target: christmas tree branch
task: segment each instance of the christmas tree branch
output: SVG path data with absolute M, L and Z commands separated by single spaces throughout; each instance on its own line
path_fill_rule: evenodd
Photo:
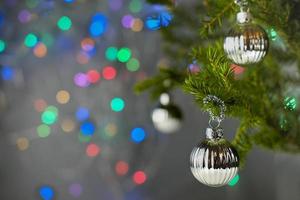
M 174 0 L 147 0 L 149 3 L 154 4 L 169 5 L 173 5 L 174 4 Z
M 183 71 L 175 68 L 165 68 L 161 67 L 159 70 L 159 73 L 155 76 L 140 82 L 135 85 L 134 89 L 137 94 L 139 94 L 146 90 L 150 90 L 152 100 L 153 99 L 157 99 L 162 93 L 169 92 L 175 88 L 181 86 L 186 76 L 186 72 Z
M 226 6 L 222 5 L 221 10 L 218 10 L 217 13 L 211 14 L 210 17 L 209 21 L 203 20 L 203 24 L 200 33 L 202 36 L 207 35 L 212 32 L 212 31 L 217 25 L 221 26 L 222 24 L 222 20 L 223 20 L 225 15 L 229 15 L 228 14 L 230 10 L 234 10 L 235 5 L 233 1 L 230 1 L 228 4 L 226 1 Z M 213 0 L 215 1 L 206 1 L 205 4 L 207 8 L 209 8 L 213 6 L 220 5 L 220 3 L 222 3 L 225 1 L 219 1 Z
M 248 153 L 255 145 L 276 151 L 282 151 L 292 153 L 300 152 L 300 126 L 298 117 L 300 112 L 297 106 L 297 88 L 300 83 L 299 78 L 300 65 L 296 65 L 297 71 L 286 74 L 286 65 L 300 61 L 300 18 L 298 14 L 300 3 L 296 1 L 280 0 L 248 0 L 251 13 L 256 23 L 264 27 L 269 34 L 271 46 L 268 55 L 262 63 L 248 66 L 240 76 L 236 74 L 231 61 L 227 60 L 222 47 L 225 35 L 228 30 L 228 24 L 235 27 L 235 14 L 238 10 L 233 1 L 221 0 L 206 0 L 194 6 L 186 8 L 178 6 L 174 8 L 174 20 L 171 26 L 162 31 L 165 42 L 165 51 L 169 55 L 173 68 L 169 68 L 167 72 L 160 71 L 157 75 L 137 85 L 136 91 L 141 92 L 149 89 L 153 97 L 158 96 L 161 91 L 169 91 L 178 87 L 195 97 L 196 104 L 203 110 L 211 109 L 214 113 L 218 113 L 218 106 L 213 104 L 203 105 L 203 99 L 208 95 L 215 95 L 224 101 L 227 108 L 226 116 L 240 119 L 240 126 L 232 143 L 238 151 L 243 164 Z M 194 60 L 200 67 L 200 73 L 187 73 L 185 69 Z M 164 82 L 171 79 L 172 84 L 166 87 Z M 289 89 L 291 85 L 295 85 L 295 90 Z M 291 100 L 286 98 L 296 96 Z M 202 33 L 199 34 L 199 27 Z M 155 2 L 164 2 L 158 0 Z
M 240 157 L 240 163 L 242 167 L 244 166 L 246 158 L 253 146 L 253 142 L 250 135 L 247 133 L 249 130 L 253 125 L 251 122 L 244 120 L 242 120 L 240 124 L 240 126 L 237 131 L 234 139 L 232 142 L 233 145 L 236 149 L 237 150 Z

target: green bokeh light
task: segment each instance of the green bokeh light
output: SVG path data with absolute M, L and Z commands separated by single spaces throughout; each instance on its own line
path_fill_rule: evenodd
M 78 136 L 78 138 L 79 142 L 84 143 L 90 142 L 92 137 L 92 136 L 81 134 L 83 133 L 79 133 Z
M 239 181 L 240 177 L 238 173 L 228 184 L 228 185 L 232 187 L 236 185 Z
M 133 13 L 137 13 L 141 11 L 142 9 L 142 5 L 143 7 L 142 1 L 138 0 L 131 0 L 131 1 L 129 5 L 129 10 Z
M 118 53 L 118 49 L 115 47 L 110 47 L 106 49 L 105 55 L 107 59 L 107 60 L 111 61 L 115 61 L 117 58 Z
M 44 138 L 49 136 L 51 131 L 50 127 L 44 124 L 41 125 L 37 127 L 37 132 L 39 137 Z
M 128 48 L 121 48 L 118 53 L 117 56 L 117 57 L 119 61 L 124 63 L 128 61 L 131 57 L 131 50 Z
M 55 123 L 57 119 L 58 115 L 57 112 L 56 112 L 52 110 L 46 109 L 42 114 L 41 119 L 44 124 L 50 125 Z
M 111 109 L 116 112 L 120 112 L 124 109 L 125 105 L 125 103 L 123 99 L 119 98 L 114 98 L 113 100 L 112 98 L 111 105 Z
M 55 113 L 55 115 L 58 115 L 58 108 L 54 106 L 48 106 L 45 110 L 45 111 L 49 111 Z
M 31 33 L 30 33 L 26 35 L 24 42 L 25 46 L 29 47 L 33 47 L 37 44 L 38 40 L 37 36 L 35 34 Z
M 138 60 L 134 58 L 131 58 L 126 64 L 126 66 L 127 70 L 133 72 L 137 71 L 140 67 L 140 64 Z
M 63 16 L 58 20 L 57 25 L 61 30 L 65 31 L 69 30 L 72 26 L 72 22 L 70 18 L 66 16 Z
M 269 33 L 271 40 L 275 41 L 277 39 L 277 35 L 278 36 L 276 31 L 274 30 L 276 29 L 271 28 L 269 31 Z
M 4 51 L 6 47 L 6 43 L 2 40 L 0 40 L 0 53 Z
M 292 111 L 296 109 L 297 107 L 297 101 L 295 97 L 286 97 L 284 101 L 284 105 L 285 109 L 291 110 Z

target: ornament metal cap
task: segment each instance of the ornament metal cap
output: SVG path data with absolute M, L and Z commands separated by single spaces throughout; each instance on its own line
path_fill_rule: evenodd
M 240 11 L 242 12 L 237 13 L 237 20 L 239 24 L 243 24 L 251 22 L 251 20 L 252 16 L 251 16 L 250 12 L 246 11 L 248 12 L 244 11 Z
M 214 129 L 210 128 L 207 128 L 206 131 L 206 138 L 209 139 L 219 139 L 223 138 L 223 129 L 221 128 Z

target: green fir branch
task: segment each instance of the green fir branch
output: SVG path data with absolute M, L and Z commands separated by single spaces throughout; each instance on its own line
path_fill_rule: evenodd
M 135 85 L 134 90 L 137 94 L 139 94 L 147 90 L 150 90 L 152 100 L 153 99 L 157 99 L 162 93 L 169 92 L 175 88 L 181 86 L 186 76 L 186 72 L 183 71 L 175 68 L 170 68 L 172 67 L 166 68 L 160 67 L 159 69 L 159 73 L 155 76 L 140 82 Z
M 216 28 L 217 26 L 221 27 L 222 25 L 222 21 L 223 21 L 225 16 L 228 15 L 229 11 L 233 11 L 235 7 L 234 1 L 228 1 L 230 2 L 226 2 L 226 4 L 222 6 L 220 10 L 213 10 L 217 13 L 213 13 L 208 16 L 209 20 L 203 20 L 202 22 L 203 24 L 200 30 L 200 35 L 202 36 L 206 36 L 213 32 Z M 220 4 L 225 2 L 223 1 L 218 0 L 220 1 L 213 0 L 215 1 L 206 1 L 206 6 L 210 8 L 211 7 L 217 8 L 216 4 L 217 5 L 221 5 Z
M 234 72 L 231 61 L 227 59 L 222 47 L 224 38 L 229 27 L 236 26 L 235 17 L 238 8 L 233 1 L 217 0 L 206 0 L 202 2 L 196 2 L 196 5 L 185 8 L 180 6 L 174 8 L 174 21 L 170 26 L 162 30 L 164 41 L 164 48 L 171 61 L 173 68 L 169 68 L 165 71 L 161 71 L 155 76 L 138 84 L 135 88 L 137 92 L 149 90 L 152 97 L 157 97 L 162 91 L 170 91 L 177 87 L 194 96 L 196 104 L 203 110 L 211 109 L 217 115 L 219 107 L 214 104 L 203 105 L 202 100 L 208 95 L 215 95 L 224 101 L 227 108 L 226 115 L 240 120 L 240 125 L 232 143 L 236 148 L 241 158 L 241 164 L 245 163 L 246 156 L 255 145 L 274 151 L 281 151 L 291 153 L 300 153 L 300 128 L 299 117 L 300 113 L 299 104 L 293 111 L 285 108 L 284 101 L 287 89 L 292 85 L 299 86 L 300 66 L 299 63 L 296 71 L 291 74 L 285 74 L 285 68 L 289 62 L 300 62 L 300 18 L 298 13 L 300 2 L 284 0 L 249 0 L 249 8 L 255 22 L 265 28 L 269 34 L 271 46 L 267 55 L 263 62 L 245 67 L 245 72 L 238 77 Z M 185 67 L 192 61 L 196 61 L 201 69 L 199 73 L 193 74 L 186 73 Z M 164 85 L 165 80 L 171 80 L 169 86 Z

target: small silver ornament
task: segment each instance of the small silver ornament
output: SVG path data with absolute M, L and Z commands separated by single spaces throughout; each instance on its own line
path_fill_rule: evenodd
M 226 185 L 235 177 L 238 172 L 239 162 L 239 158 L 237 152 L 227 140 L 223 139 L 222 135 L 222 129 L 214 130 L 210 128 L 207 128 L 206 135 L 206 139 L 198 144 L 193 150 L 190 156 L 190 165 L 192 173 L 197 180 L 204 184 L 208 186 L 215 187 L 220 187 Z
M 211 127 L 206 129 L 206 139 L 198 144 L 192 151 L 190 158 L 190 165 L 192 173 L 197 180 L 202 183 L 208 186 L 214 187 L 218 187 L 223 186 L 229 183 L 236 175 L 238 171 L 239 163 L 239 157 L 237 152 L 235 149 L 227 140 L 223 139 L 223 129 L 219 127 L 221 122 L 224 120 L 225 116 L 226 107 L 224 101 L 213 95 L 209 95 L 203 99 L 203 103 L 207 105 L 211 102 L 220 106 L 219 115 L 215 115 L 215 113 L 210 109 L 207 110 L 210 116 L 209 125 Z
M 160 132 L 162 133 L 169 134 L 173 133 L 179 130 L 182 124 L 182 114 L 179 108 L 174 104 L 171 101 L 170 95 L 166 93 L 163 93 L 160 97 L 160 102 L 158 106 L 154 109 L 151 115 L 154 127 Z
M 243 64 L 252 64 L 257 63 L 263 60 L 266 55 L 268 51 L 269 45 L 269 41 L 268 36 L 266 32 L 262 27 L 251 22 L 251 16 L 249 12 L 243 10 L 237 14 L 237 18 L 238 24 L 230 30 L 224 41 L 224 49 L 229 59 L 231 59 L 234 63 L 242 65 Z

